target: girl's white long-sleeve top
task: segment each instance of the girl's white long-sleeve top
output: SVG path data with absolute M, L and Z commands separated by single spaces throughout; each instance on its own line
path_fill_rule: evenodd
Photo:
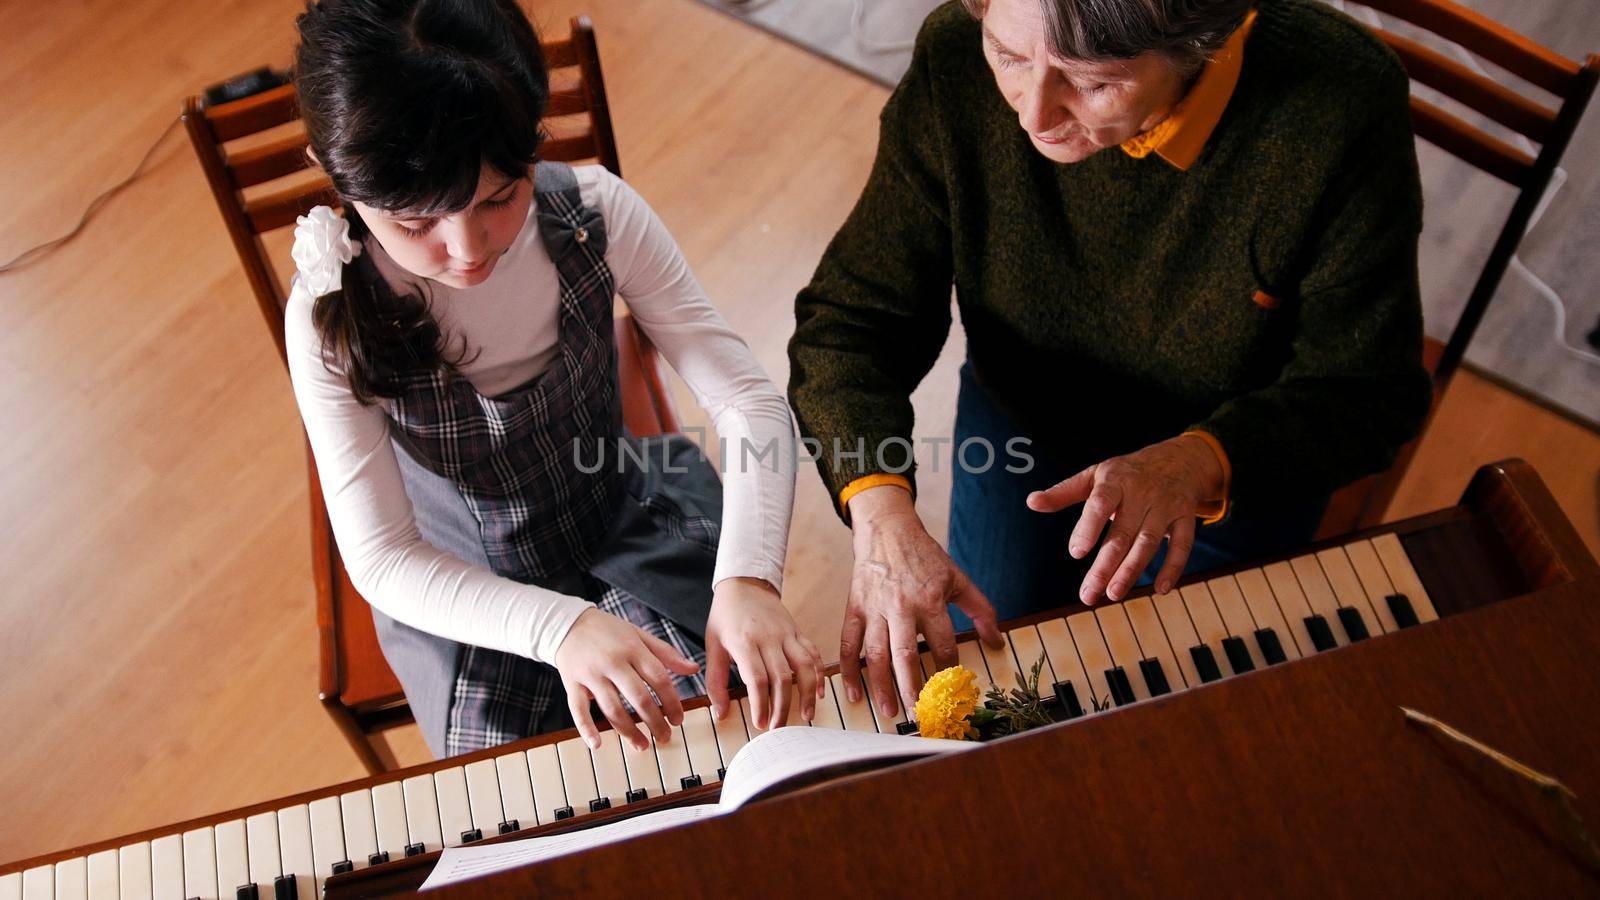
M 418 531 L 386 424 L 390 404 L 364 405 L 356 400 L 341 369 L 324 358 L 323 343 L 312 322 L 313 298 L 297 283 L 287 302 L 285 332 L 290 373 L 341 556 L 355 586 L 374 606 L 400 622 L 449 639 L 551 662 L 575 619 L 592 605 L 583 599 L 509 580 L 427 544 Z M 617 291 L 642 329 L 692 391 L 724 445 L 724 507 L 713 584 L 731 577 L 757 577 L 780 589 L 796 478 L 794 432 L 786 399 L 704 294 L 671 236 L 646 202 L 628 185 L 598 165 L 574 168 L 583 202 L 604 214 L 608 239 L 605 258 L 615 277 Z M 547 368 L 558 355 L 558 274 L 541 241 L 533 203 L 521 233 L 486 281 L 463 291 L 430 282 L 431 309 L 452 347 L 464 341 L 470 354 L 459 369 L 478 392 L 493 397 L 523 385 Z M 391 260 L 374 238 L 363 247 L 391 286 L 407 290 L 419 280 Z

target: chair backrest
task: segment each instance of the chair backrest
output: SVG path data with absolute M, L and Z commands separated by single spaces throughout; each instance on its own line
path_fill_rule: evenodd
M 185 101 L 183 119 L 262 314 L 282 359 L 285 353 L 283 318 L 287 295 L 263 244 L 262 235 L 293 225 L 296 218 L 318 204 L 338 205 L 326 175 L 310 166 L 293 84 L 208 109 L 194 96 Z M 308 451 L 314 570 L 321 651 L 320 691 L 324 702 L 345 708 L 361 732 L 409 718 L 402 690 L 379 649 L 368 605 L 352 585 L 339 557 L 318 481 L 315 463 Z M 553 87 L 545 123 L 549 136 L 539 152 L 542 159 L 570 162 L 595 161 L 620 176 L 620 167 L 592 24 L 587 16 L 573 17 L 569 39 L 543 44 Z M 637 435 L 679 430 L 676 415 L 662 378 L 656 351 L 629 316 L 618 316 L 619 370 L 626 426 Z M 360 751 L 358 737 L 347 730 L 347 736 Z
M 1540 146 L 1535 156 L 1437 105 L 1413 95 L 1411 105 L 1414 130 L 1419 137 L 1518 189 L 1517 197 L 1446 344 L 1428 353 L 1436 385 L 1442 387 L 1456 370 L 1544 194 L 1600 78 L 1600 57 L 1592 54 L 1582 63 L 1569 59 L 1451 0 L 1350 0 L 1378 12 L 1403 20 L 1499 67 L 1554 98 L 1555 106 L 1505 85 L 1417 41 L 1385 29 L 1376 29 L 1377 35 L 1397 53 L 1411 78 Z

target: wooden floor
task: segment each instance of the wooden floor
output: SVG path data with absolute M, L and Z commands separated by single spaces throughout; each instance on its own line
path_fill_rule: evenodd
M 301 429 L 287 383 L 188 147 L 170 139 L 149 176 L 112 203 L 77 242 L 38 265 L 0 278 L 0 407 L 6 415 L 0 467 L 0 861 L 6 861 L 358 777 L 361 769 L 315 700 L 316 666 Z M 886 90 L 689 0 L 537 0 L 536 19 L 555 32 L 580 9 L 595 18 L 626 175 L 660 211 L 712 296 L 781 384 L 793 299 L 865 179 Z M 131 0 L 122 3 L 0 4 L 0 82 L 6 85 L 7 116 L 0 120 L 0 259 L 70 227 L 88 198 L 123 175 L 177 111 L 182 96 L 248 67 L 288 60 L 296 1 Z M 1476 464 L 1517 454 L 1534 462 L 1592 547 L 1600 548 L 1600 439 L 1468 374 L 1455 385 L 1395 507 L 1403 515 L 1452 504 Z M 847 574 L 848 532 L 833 518 L 814 472 L 801 475 L 786 596 L 819 646 L 833 648 Z M 948 429 L 961 342 L 956 335 L 916 399 L 925 433 Z M 943 534 L 948 483 L 924 480 L 923 510 L 936 534 Z M 398 733 L 397 752 L 407 762 L 425 757 L 414 728 Z

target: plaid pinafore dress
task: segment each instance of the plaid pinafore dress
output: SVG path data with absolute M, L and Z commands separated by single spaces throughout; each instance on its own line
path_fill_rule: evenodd
M 583 206 L 572 170 L 563 164 L 539 163 L 535 170 L 536 217 L 544 245 L 557 269 L 560 289 L 559 355 L 546 371 L 517 389 L 495 397 L 482 396 L 463 378 L 422 371 L 411 375 L 389 411 L 391 436 L 420 532 L 432 545 L 511 579 L 579 596 L 659 637 L 689 657 L 704 663 L 703 641 L 721 513 L 721 482 L 698 448 L 681 434 L 636 439 L 623 430 L 613 323 L 614 278 L 604 259 L 607 232 L 599 212 Z M 435 756 L 455 755 L 572 725 L 559 675 L 553 667 L 516 655 L 457 643 L 398 623 L 373 609 L 379 640 Z M 676 679 L 680 696 L 705 692 L 697 675 Z

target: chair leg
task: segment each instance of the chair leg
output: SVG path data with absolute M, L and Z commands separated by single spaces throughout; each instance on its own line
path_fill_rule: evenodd
M 324 706 L 352 749 L 370 775 L 378 775 L 390 770 L 394 765 L 393 753 L 386 742 L 374 735 L 370 735 L 363 731 L 352 712 L 336 702 L 325 701 Z M 379 753 L 377 748 L 380 742 L 386 752 L 387 762 Z

